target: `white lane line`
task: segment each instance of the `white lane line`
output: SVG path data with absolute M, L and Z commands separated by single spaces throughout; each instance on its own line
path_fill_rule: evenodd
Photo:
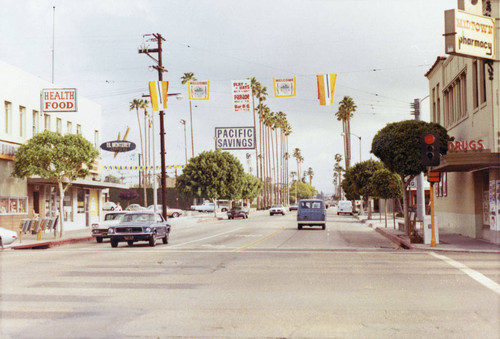
M 234 232 L 239 230 L 243 228 L 241 227 L 239 228 L 237 228 L 230 231 L 221 233 L 207 237 L 194 240 L 183 243 L 178 244 L 170 246 L 168 247 L 171 248 L 177 247 L 193 243 L 198 242 L 209 239 L 217 237 Z
M 458 269 L 472 278 L 484 286 L 488 288 L 494 292 L 500 295 L 500 284 L 499 284 L 487 277 L 481 273 L 470 268 L 463 264 L 443 255 L 438 254 L 433 252 L 429 253 L 429 254 L 437 258 L 442 260 L 452 266 Z

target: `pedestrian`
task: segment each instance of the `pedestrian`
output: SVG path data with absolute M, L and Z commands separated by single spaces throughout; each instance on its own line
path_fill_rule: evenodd
M 122 206 L 121 208 L 120 202 L 117 202 L 116 209 L 118 211 L 122 211 Z

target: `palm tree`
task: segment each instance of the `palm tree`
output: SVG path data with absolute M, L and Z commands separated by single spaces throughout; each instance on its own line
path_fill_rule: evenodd
M 306 173 L 309 178 L 309 184 L 312 185 L 312 179 L 314 175 L 314 172 L 312 168 L 310 166 L 307 171 L 306 172 Z
M 353 116 L 353 112 L 355 112 L 357 107 L 354 102 L 352 98 L 348 96 L 344 96 L 344 97 L 339 103 L 339 109 L 337 113 L 335 113 L 338 121 L 342 121 L 343 128 L 344 146 L 344 151 L 346 170 L 350 165 L 351 154 L 350 139 L 350 120 Z
M 340 200 L 341 198 L 341 176 L 343 169 L 340 163 L 342 160 L 342 155 L 338 153 L 335 156 L 335 160 L 336 162 L 334 168 L 334 180 L 337 180 L 336 184 L 337 190 L 338 199 Z
M 297 164 L 297 175 L 299 176 L 301 172 L 300 169 L 300 162 L 301 164 L 304 160 L 304 159 L 301 154 L 301 152 L 299 148 L 295 148 L 293 155 L 293 156 L 296 160 Z
M 181 78 L 181 84 L 183 85 L 187 83 L 189 81 L 197 81 L 196 76 L 195 78 L 194 73 L 190 72 L 186 72 Z M 192 113 L 192 105 L 191 100 L 189 100 L 190 110 L 190 119 L 191 133 L 192 153 L 192 157 L 194 157 L 194 141 L 193 132 Z M 189 92 L 189 87 L 188 90 Z
M 142 108 L 143 102 L 142 104 L 143 100 L 141 99 L 133 99 L 130 103 L 129 109 L 131 111 L 135 109 L 136 111 L 140 136 L 140 140 L 141 148 L 140 157 L 142 156 L 144 162 L 144 153 L 143 142 L 142 131 L 139 114 L 139 109 Z M 139 175 L 141 171 L 139 168 Z

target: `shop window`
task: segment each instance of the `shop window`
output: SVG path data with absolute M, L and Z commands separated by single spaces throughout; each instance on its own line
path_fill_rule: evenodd
M 61 133 L 62 135 L 62 120 L 61 118 L 57 118 L 56 121 L 56 131 L 57 133 Z
M 451 126 L 459 122 L 467 116 L 467 91 L 466 80 L 467 80 L 465 72 L 463 72 L 457 76 L 454 81 L 445 88 L 444 93 L 444 119 L 445 127 Z
M 67 121 L 67 134 L 72 134 L 72 123 L 71 121 Z
M 44 130 L 49 131 L 50 131 L 50 116 L 49 114 L 45 114 L 44 117 Z
M 27 214 L 27 206 L 28 197 L 14 197 L 0 196 L 0 215 L 5 214 Z
M 26 107 L 22 106 L 19 106 L 19 119 L 20 117 L 19 128 L 20 126 L 19 134 L 22 138 L 26 137 Z
M 11 130 L 12 121 L 12 103 L 7 101 L 4 102 L 5 114 L 5 132 L 6 134 L 10 134 Z
M 38 132 L 38 126 L 39 122 L 38 115 L 38 111 L 34 110 L 33 110 L 32 114 L 32 118 L 33 122 L 32 127 L 33 136 L 37 134 Z
M 99 148 L 99 139 L 100 141 L 99 132 L 98 130 L 95 130 L 94 133 L 94 146 L 95 148 Z
M 83 189 L 78 189 L 77 194 L 77 213 L 85 213 L 85 193 Z
M 76 127 L 76 134 L 81 135 L 82 135 L 82 129 L 80 124 L 77 124 Z

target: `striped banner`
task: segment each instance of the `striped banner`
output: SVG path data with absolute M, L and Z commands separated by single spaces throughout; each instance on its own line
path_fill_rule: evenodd
M 317 75 L 318 94 L 318 98 L 320 101 L 320 105 L 332 105 L 334 96 L 336 79 L 338 74 L 325 74 L 323 75 Z
M 159 111 L 163 110 L 167 108 L 168 94 L 168 81 L 150 81 L 149 86 L 150 96 L 152 108 L 153 111 Z
M 103 166 L 105 170 L 148 170 L 153 169 L 154 166 L 141 166 L 121 165 L 107 165 Z M 186 166 L 182 165 L 168 165 L 167 164 L 166 169 L 182 169 Z M 161 169 L 161 166 L 157 166 L 156 169 Z

